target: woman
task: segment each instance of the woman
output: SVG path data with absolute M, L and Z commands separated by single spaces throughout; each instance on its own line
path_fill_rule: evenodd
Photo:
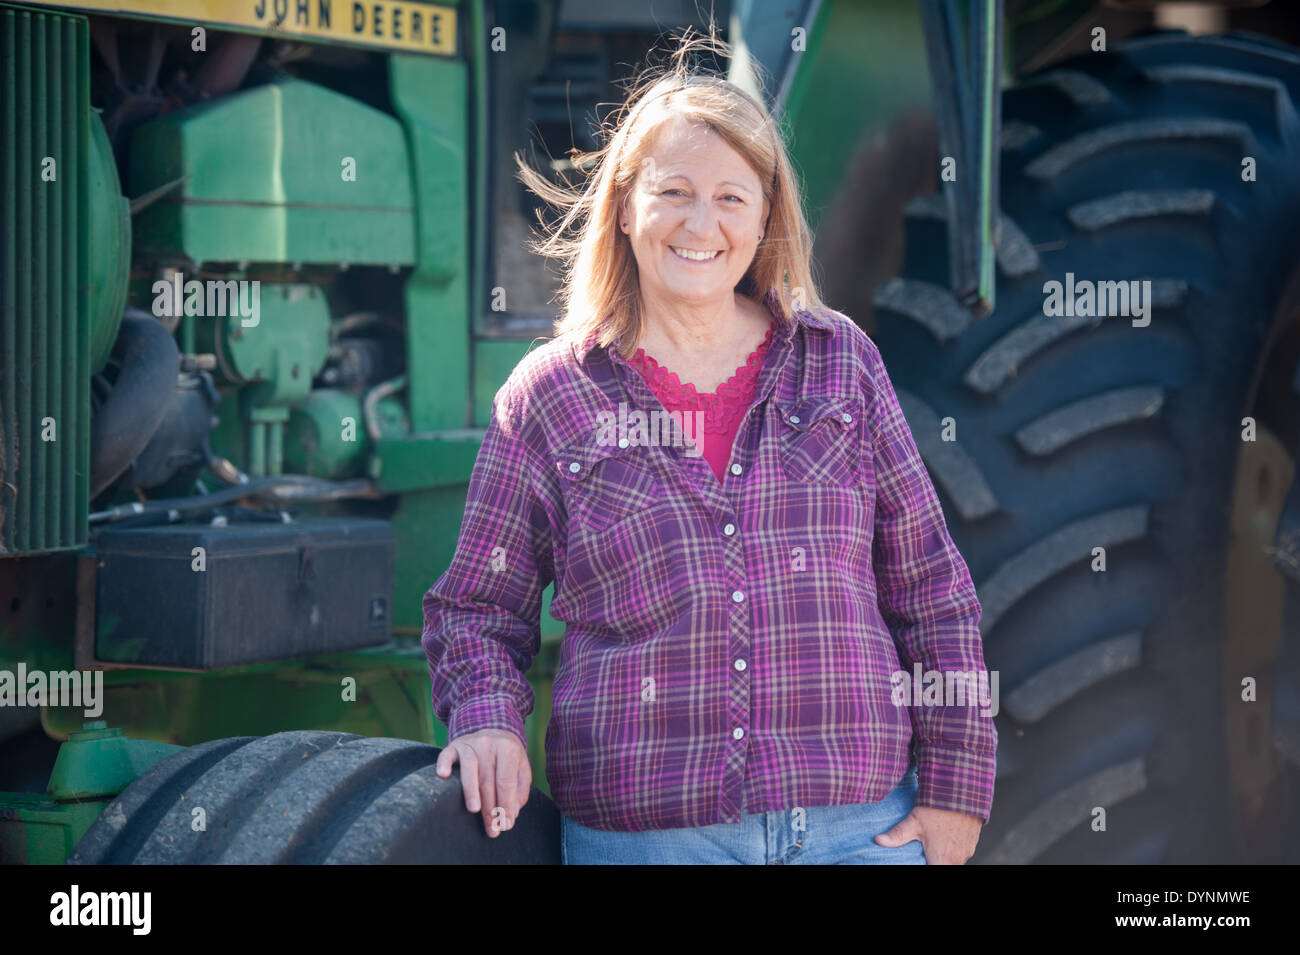
M 581 194 L 568 193 L 525 168 L 523 181 L 567 212 L 539 251 L 569 261 L 556 337 L 526 356 L 501 388 L 473 475 L 456 556 L 423 600 L 433 703 L 450 734 L 437 766 L 445 777 L 458 762 L 466 803 L 496 838 L 516 817 L 532 782 L 522 722 L 535 702 L 523 674 L 538 649 L 541 592 L 555 580 L 551 616 L 566 623 L 546 745 L 551 793 L 562 813 L 564 862 L 964 863 L 973 852 L 992 800 L 996 736 L 989 710 L 937 694 L 899 694 L 914 674 L 983 674 L 978 602 L 875 345 L 851 320 L 819 303 L 810 272 L 810 241 L 791 164 L 775 125 L 758 102 L 727 81 L 691 72 L 687 57 L 702 41 L 687 39 L 661 73 L 644 79 L 626 104 Z

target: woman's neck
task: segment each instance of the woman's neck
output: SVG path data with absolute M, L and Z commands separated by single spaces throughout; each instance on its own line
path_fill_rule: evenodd
M 765 307 L 739 295 L 733 295 L 731 301 L 699 310 L 656 312 L 651 304 L 643 314 L 643 331 L 635 347 L 642 348 L 662 366 L 672 370 L 681 382 L 691 384 L 702 394 L 712 393 L 722 383 L 728 380 L 765 338 L 773 319 Z

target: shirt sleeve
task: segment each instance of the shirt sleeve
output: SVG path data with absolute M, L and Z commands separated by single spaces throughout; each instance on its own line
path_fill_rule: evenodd
M 909 681 L 918 662 L 924 674 L 940 673 L 945 694 L 938 703 L 922 696 L 923 687 L 912 686 L 909 712 L 914 729 L 919 785 L 917 805 L 956 811 L 988 820 L 993 795 L 997 739 L 988 693 L 991 685 L 984 663 L 979 625 L 982 610 L 969 570 L 947 530 L 942 510 L 878 350 L 873 342 L 868 344 L 875 388 L 872 416 L 876 497 L 873 559 L 880 611 L 890 630 Z M 955 706 L 946 691 L 960 679 L 966 694 Z
M 491 419 L 470 478 L 466 507 L 453 560 L 423 598 L 424 623 L 422 641 L 429 663 L 434 714 L 448 727 L 448 740 L 488 728 L 513 731 L 527 748 L 524 720 L 534 707 L 534 693 L 524 675 L 540 648 L 540 615 L 543 592 L 553 578 L 550 525 L 531 478 L 534 453 L 524 444 L 510 381 L 495 396 Z

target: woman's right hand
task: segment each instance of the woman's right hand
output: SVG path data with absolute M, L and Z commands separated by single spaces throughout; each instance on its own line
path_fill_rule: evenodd
M 443 777 L 449 776 L 453 765 L 459 762 L 461 766 L 460 776 L 466 807 L 471 812 L 481 812 L 487 834 L 494 839 L 503 831 L 513 827 L 520 811 L 528 799 L 532 780 L 531 769 L 526 749 L 515 734 L 507 730 L 485 729 L 453 739 L 441 752 L 436 763 L 436 772 Z

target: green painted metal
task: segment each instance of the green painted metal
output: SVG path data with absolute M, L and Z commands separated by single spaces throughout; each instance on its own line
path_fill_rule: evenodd
M 87 21 L 81 17 L 6 7 L 0 9 L 0 169 L 6 193 L 0 208 L 0 554 L 21 554 L 79 547 L 86 541 L 89 473 L 90 286 L 85 277 L 90 259 L 89 193 L 92 144 L 89 117 Z
M 58 865 L 63 863 L 109 802 L 108 798 L 76 802 L 62 802 L 41 794 L 19 793 L 0 793 L 0 864 Z
M 492 405 L 495 394 L 517 364 L 537 343 L 532 340 L 510 339 L 479 339 L 474 344 L 475 367 L 472 420 L 475 427 L 486 428 L 490 420 Z
M 67 741 L 61 746 L 47 789 L 47 794 L 57 800 L 67 801 L 115 796 L 150 767 L 183 748 L 172 744 L 143 740 L 127 739 L 119 728 L 109 728 L 103 719 L 85 723 L 83 729 L 69 734 Z
M 285 431 L 284 469 L 289 473 L 298 473 L 333 479 L 343 479 L 362 475 L 375 445 L 371 439 L 365 421 L 361 396 L 338 389 L 319 388 L 313 390 L 302 404 L 292 409 Z M 394 397 L 386 397 L 376 402 L 376 420 L 382 434 L 400 437 L 410 432 L 404 405 Z
M 378 441 L 370 463 L 369 473 L 383 492 L 396 493 L 458 484 L 463 494 L 481 444 L 482 432 L 466 429 L 462 431 L 446 431 Z
M 361 651 L 202 673 L 137 669 L 105 670 L 102 718 L 130 738 L 188 746 L 212 739 L 243 735 L 259 735 L 297 729 L 323 729 L 425 741 L 436 737 L 428 686 L 427 660 L 417 638 L 399 637 L 382 646 Z M 81 728 L 82 710 L 50 707 L 41 714 L 48 735 L 65 739 Z
M 60 551 L 51 554 L 5 559 L 0 563 L 0 604 L 6 611 L 0 631 L 0 669 L 14 670 L 21 661 L 30 670 L 70 670 L 74 662 L 73 643 L 76 621 L 76 595 L 78 551 Z
M 975 308 L 980 315 L 990 314 L 995 306 L 995 237 L 994 228 L 997 203 L 1000 147 L 997 140 L 1000 134 L 1001 72 L 1000 44 L 1002 29 L 1000 13 L 1001 0 L 986 0 L 985 4 L 973 6 L 971 31 L 983 37 L 983 46 L 977 59 L 979 75 L 971 78 L 979 85 L 972 102 L 978 102 L 976 140 L 970 146 L 979 153 L 979 191 L 976 205 L 977 259 L 978 272 Z M 978 31 L 973 21 L 976 14 L 982 18 Z
M 325 293 L 315 285 L 261 283 L 249 289 L 248 301 L 258 300 L 256 322 L 242 311 L 199 319 L 194 326 L 195 347 L 216 354 L 219 370 L 226 381 L 245 385 L 238 390 L 237 409 L 243 424 L 243 459 L 250 477 L 282 473 L 284 430 L 293 409 L 309 398 L 313 378 L 324 365 L 327 356 L 331 315 Z M 227 284 L 234 290 L 234 279 Z
M 132 195 L 140 195 L 187 176 L 182 186 L 138 214 L 133 224 L 136 251 L 159 261 L 411 265 L 417 258 L 415 199 L 411 179 L 411 164 L 400 123 L 392 117 L 344 95 L 301 80 L 284 80 L 170 113 L 141 125 L 132 137 L 129 182 Z M 238 130 L 238 148 L 232 148 L 232 130 Z
M 392 624 L 395 633 L 420 634 L 423 627 L 422 598 L 437 578 L 450 565 L 464 512 L 467 488 L 465 484 L 455 484 L 445 487 L 404 492 L 391 516 L 394 540 L 394 578 Z
M 330 309 L 325 294 L 316 285 L 262 283 L 254 290 L 260 303 L 255 324 L 244 324 L 254 319 L 240 314 L 204 317 L 194 328 L 198 348 L 216 353 L 220 372 L 228 382 L 250 385 L 244 391 L 254 405 L 296 406 L 306 399 L 311 390 L 312 379 L 324 365 L 329 346 Z
M 119 331 L 127 295 L 130 272 L 131 232 L 129 201 L 122 195 L 116 166 L 107 134 L 96 111 L 89 120 L 93 148 L 90 153 L 90 232 L 96 239 L 90 246 L 90 286 L 91 290 L 90 367 L 93 374 L 102 370 L 108 359 Z
M 466 201 L 469 188 L 467 158 L 470 100 L 465 63 L 397 54 L 389 58 L 390 97 L 406 133 L 416 198 L 417 265 L 405 285 L 408 398 L 412 427 L 416 432 L 463 427 L 467 423 L 470 374 L 469 325 L 469 260 L 470 210 Z M 476 33 L 465 44 L 475 58 L 481 55 L 481 37 Z M 431 535 L 446 532 L 444 527 L 426 529 Z
M 61 864 L 110 801 L 144 772 L 184 747 L 146 740 L 128 739 L 119 728 L 109 728 L 104 720 L 86 722 L 81 729 L 70 731 L 59 751 L 45 794 L 0 793 L 0 863 Z
M 782 116 L 792 157 L 803 178 L 806 214 L 814 230 L 841 187 L 853 157 L 872 137 L 886 130 L 907 108 L 929 109 L 930 81 L 926 67 L 925 42 L 915 0 L 874 0 L 869 4 L 826 0 L 820 6 L 805 52 L 801 55 Z

